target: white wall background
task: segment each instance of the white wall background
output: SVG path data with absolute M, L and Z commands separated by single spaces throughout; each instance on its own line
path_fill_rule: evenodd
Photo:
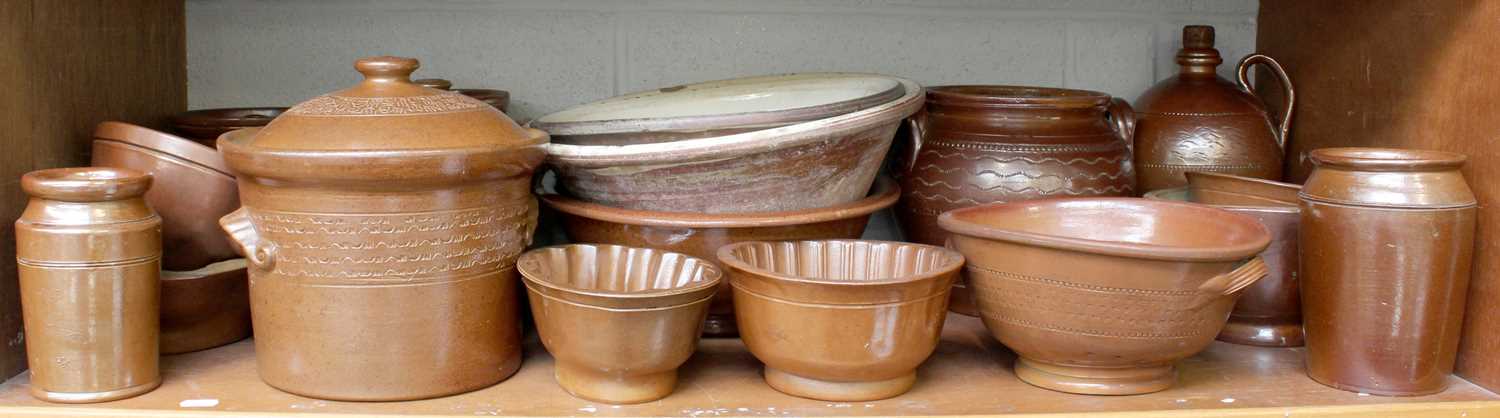
M 1181 26 L 1198 23 L 1216 25 L 1220 49 L 1230 63 L 1253 50 L 1257 0 L 369 0 L 187 0 L 189 103 L 194 108 L 293 104 L 314 95 L 342 88 L 359 79 L 350 64 L 360 56 L 388 54 L 418 57 L 424 65 L 418 76 L 449 78 L 457 86 L 507 89 L 512 92 L 512 115 L 523 120 L 576 104 L 629 92 L 698 81 L 759 74 L 804 71 L 861 71 L 906 76 L 926 85 L 973 83 L 1054 86 L 1100 90 L 1133 100 L 1153 82 L 1174 73 Z M 1224 65 L 1220 73 L 1231 74 L 1232 65 Z

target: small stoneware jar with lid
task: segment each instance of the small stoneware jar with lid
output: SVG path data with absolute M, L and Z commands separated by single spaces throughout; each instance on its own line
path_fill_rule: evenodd
M 1380 148 L 1325 148 L 1310 152 L 1315 167 L 1301 191 L 1300 274 L 1308 374 L 1313 380 L 1336 388 L 1379 395 L 1422 395 L 1444 391 L 1455 363 L 1473 257 L 1477 203 L 1460 170 L 1467 156 L 1449 152 Z
M 22 189 L 32 197 L 16 225 L 17 260 L 31 392 L 38 399 L 64 403 L 89 403 L 122 399 L 148 392 L 161 384 L 158 366 L 158 335 L 159 277 L 161 254 L 161 220 L 142 198 L 151 185 L 151 176 L 134 170 L 90 167 L 49 169 L 31 172 L 21 177 Z
M 516 260 L 532 238 L 538 207 L 530 189 L 533 170 L 543 161 L 547 133 L 521 127 L 496 109 L 468 96 L 419 86 L 409 79 L 419 62 L 408 57 L 371 57 L 354 63 L 364 80 L 352 88 L 319 96 L 294 106 L 265 127 L 228 132 L 217 144 L 237 178 L 242 207 L 219 221 L 249 260 L 250 296 L 259 374 L 271 386 L 304 396 L 340 400 L 402 400 L 434 397 L 474 390 L 501 381 L 518 370 L 521 361 Z

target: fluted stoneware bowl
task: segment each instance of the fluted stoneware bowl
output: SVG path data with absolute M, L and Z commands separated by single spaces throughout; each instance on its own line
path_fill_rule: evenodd
M 1265 263 L 1257 256 L 1270 242 L 1270 232 L 1254 218 L 1198 204 L 1131 198 L 1068 198 L 985 205 L 949 211 L 939 217 L 940 226 L 952 233 L 952 244 L 970 260 L 966 269 L 984 322 L 998 340 L 1017 353 L 1016 375 L 1027 383 L 1058 391 L 1087 394 L 1140 394 L 1167 389 L 1175 379 L 1174 362 L 1205 349 L 1221 330 L 1240 291 L 1267 274 Z
M 557 194 L 543 194 L 538 197 L 546 205 L 560 214 L 566 234 L 572 242 L 612 244 L 674 251 L 713 261 L 719 247 L 738 242 L 825 239 L 852 239 L 861 237 L 872 213 L 893 205 L 901 193 L 893 180 L 881 177 L 865 198 L 851 203 L 809 210 L 752 213 L 712 214 L 648 211 L 617 208 L 587 202 Z M 730 337 L 737 336 L 731 294 L 727 282 L 722 284 L 712 304 L 704 332 L 709 337 Z
M 658 250 L 610 245 L 574 244 L 533 249 L 520 257 L 518 267 L 527 287 L 531 307 L 543 345 L 555 358 L 555 377 L 560 386 L 575 396 L 589 400 L 619 404 L 640 403 L 660 399 L 672 393 L 677 381 L 677 368 L 694 353 L 710 303 L 722 275 L 713 264 L 699 258 Z
M 861 199 L 872 183 L 902 121 L 922 107 L 923 88 L 911 81 L 892 77 L 878 76 L 893 85 L 900 84 L 900 96 L 880 104 L 809 121 L 771 128 L 704 138 L 620 145 L 590 145 L 559 143 L 548 144 L 548 162 L 557 168 L 562 191 L 582 200 L 626 209 L 717 214 L 806 210 L 835 206 Z M 545 124 L 547 116 L 532 124 L 563 133 L 555 124 Z
M 867 401 L 893 397 L 908 391 L 917 379 L 916 369 L 936 348 L 946 313 L 950 288 L 965 260 L 959 253 L 941 247 L 895 242 L 852 240 L 747 242 L 721 247 L 717 255 L 730 277 L 742 339 L 753 355 L 765 363 L 764 380 L 776 390 L 800 397 L 832 401 Z

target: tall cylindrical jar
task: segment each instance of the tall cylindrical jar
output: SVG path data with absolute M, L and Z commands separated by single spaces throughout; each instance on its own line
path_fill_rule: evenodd
M 1308 375 L 1318 382 L 1341 389 L 1381 395 L 1423 395 L 1442 391 L 1453 369 L 1465 306 L 1474 246 L 1476 200 L 1459 170 L 1467 158 L 1461 154 L 1433 151 L 1371 148 L 1328 148 L 1313 151 L 1310 155 L 1315 167 L 1301 193 L 1300 264 Z
M 161 219 L 141 198 L 151 185 L 151 176 L 134 170 L 106 168 L 63 168 L 35 171 L 22 176 L 22 188 L 32 198 L 15 226 L 20 290 L 32 394 L 42 400 L 66 403 L 102 402 L 136 396 L 159 386 L 158 345 L 159 274 L 161 254 Z
M 927 89 L 926 109 L 912 118 L 911 141 L 900 171 L 902 196 L 896 211 L 907 239 L 918 243 L 942 246 L 949 234 L 937 225 L 937 217 L 945 211 L 982 204 L 1043 198 L 1091 196 L 1133 196 L 1134 178 L 1129 147 L 1135 119 L 1128 103 L 1100 92 L 1037 87 L 975 85 L 967 86 L 940 86 Z M 961 282 L 955 285 L 950 309 L 969 315 L 977 315 L 971 295 Z
M 236 172 L 242 207 L 219 221 L 249 260 L 250 297 L 258 374 L 270 386 L 305 396 L 338 400 L 403 400 L 435 397 L 478 389 L 504 380 L 521 367 L 521 343 L 516 262 L 535 230 L 538 205 L 531 192 L 532 173 L 544 158 L 545 132 L 523 128 L 494 108 L 470 97 L 414 85 L 409 78 L 419 63 L 411 58 L 371 57 L 354 64 L 365 79 L 352 88 L 319 96 L 294 106 L 265 127 L 232 131 L 217 142 L 227 164 Z

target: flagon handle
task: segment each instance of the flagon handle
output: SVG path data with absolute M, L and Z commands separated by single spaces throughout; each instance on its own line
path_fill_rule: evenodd
M 261 270 L 269 270 L 274 267 L 276 248 L 275 244 L 261 239 L 253 224 L 247 208 L 242 207 L 222 217 L 219 221 L 220 226 L 229 236 L 237 252 L 247 258 L 251 266 Z
M 1295 103 L 1295 92 L 1291 82 L 1284 69 L 1277 61 L 1270 57 L 1262 54 L 1252 54 L 1245 57 L 1239 62 L 1237 72 L 1237 80 L 1239 88 L 1253 95 L 1255 94 L 1249 83 L 1249 69 L 1258 63 L 1271 69 L 1284 91 L 1285 99 L 1285 113 L 1281 119 L 1278 134 L 1276 138 L 1279 146 L 1286 152 L 1289 130 Z

